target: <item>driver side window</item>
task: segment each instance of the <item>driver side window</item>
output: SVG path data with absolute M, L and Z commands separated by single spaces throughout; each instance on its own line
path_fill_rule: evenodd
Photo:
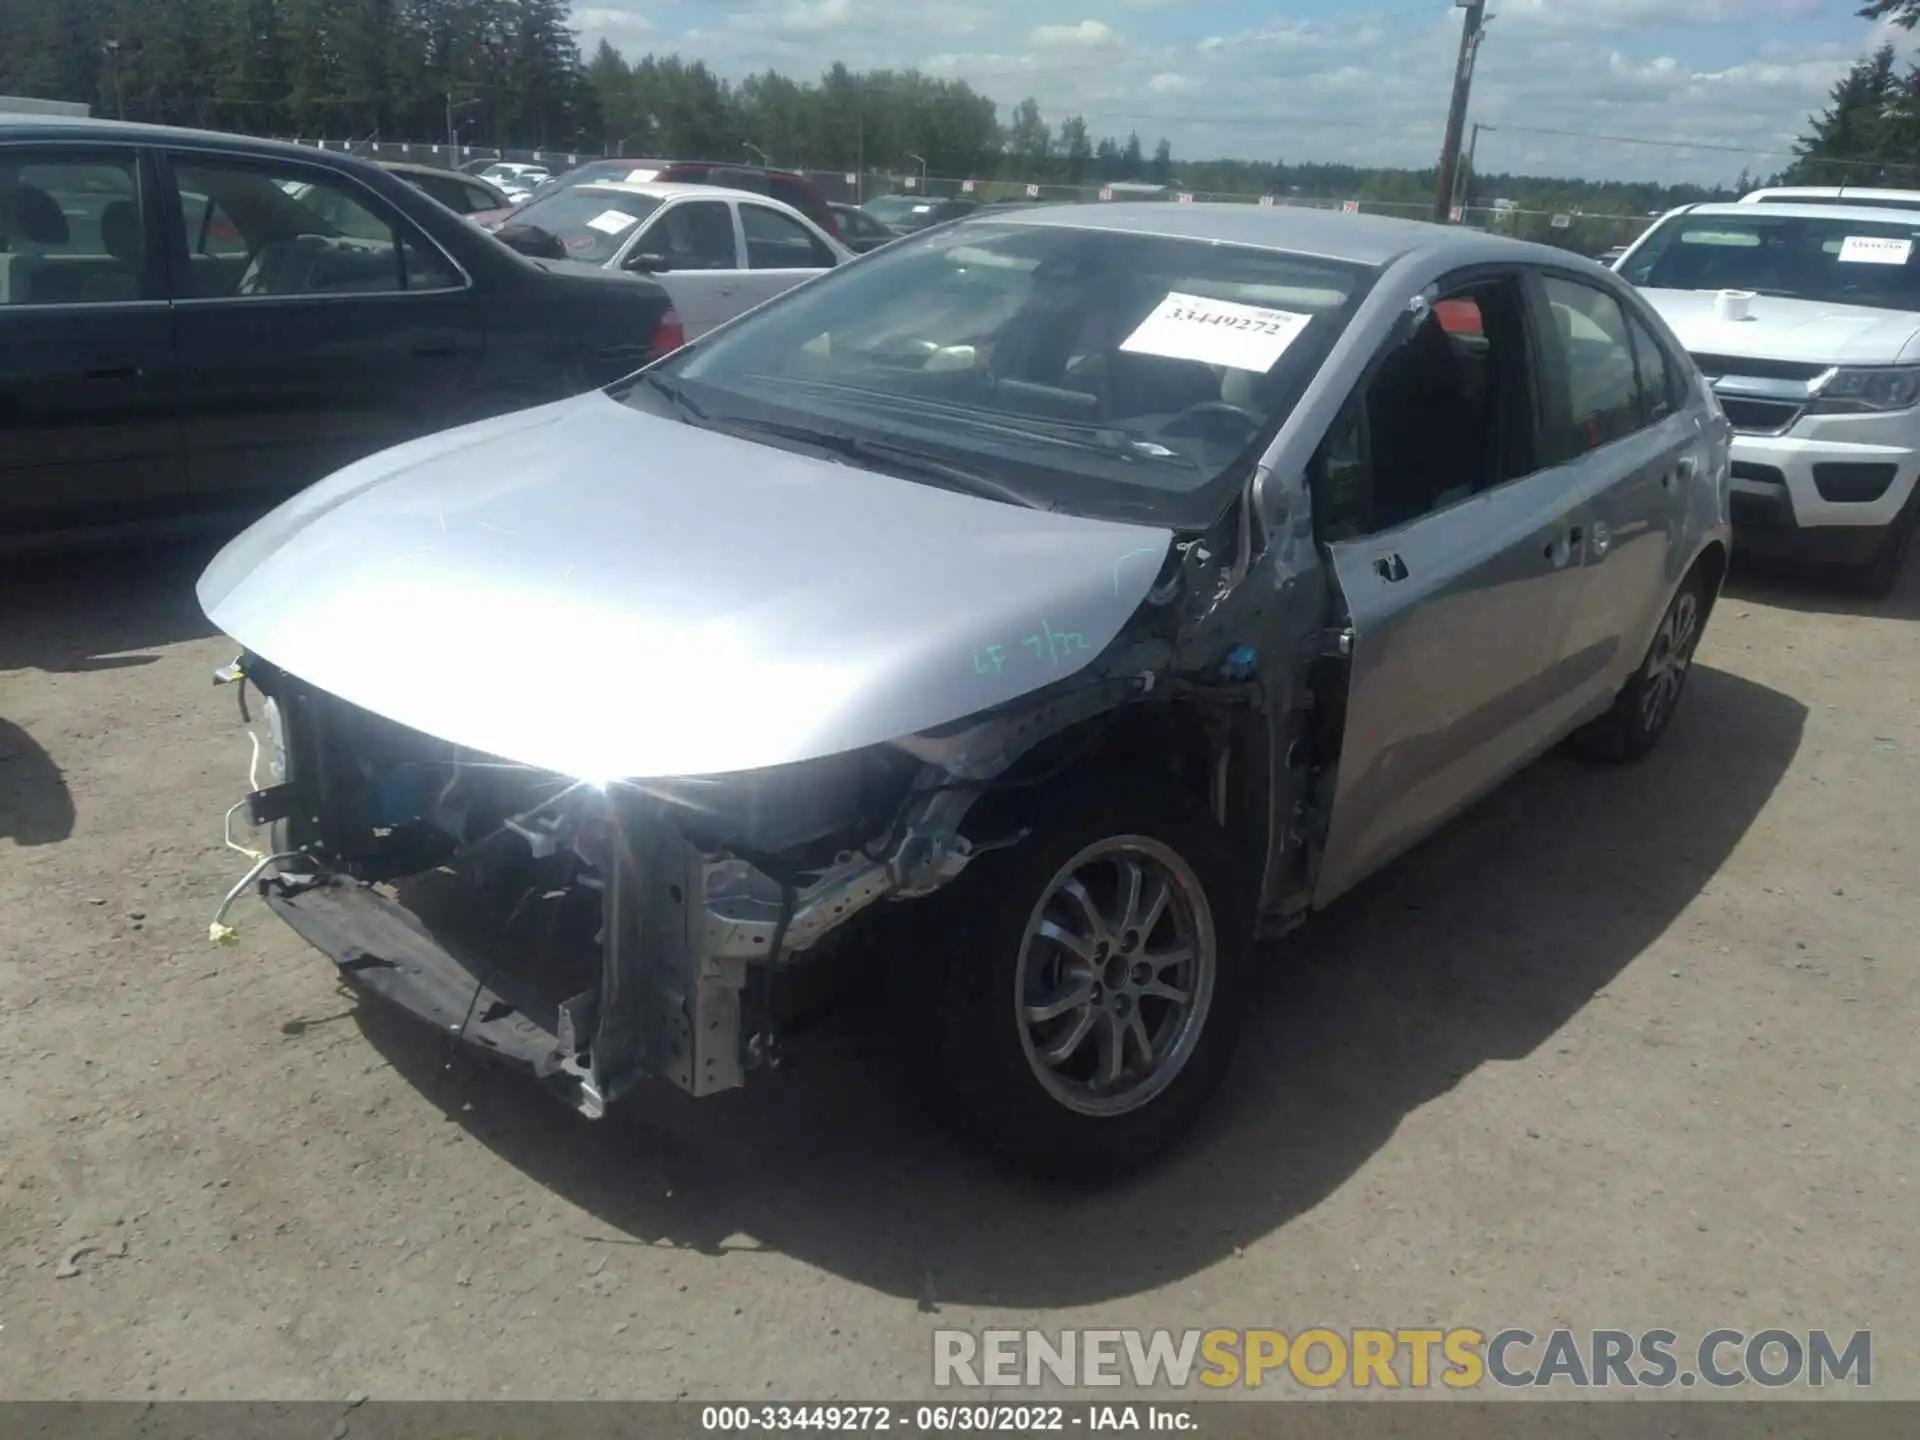
M 1503 275 L 1443 294 L 1410 336 L 1382 356 L 1330 428 L 1311 466 L 1315 509 L 1321 540 L 1332 543 L 1378 534 L 1438 512 L 1534 469 L 1526 317 L 1519 278 Z

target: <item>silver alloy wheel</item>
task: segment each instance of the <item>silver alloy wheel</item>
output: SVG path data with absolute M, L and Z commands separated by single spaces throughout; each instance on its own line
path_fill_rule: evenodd
M 1084 847 L 1055 873 L 1029 916 L 1015 973 L 1015 1008 L 1023 1049 L 1036 1076 L 1054 1099 L 1080 1114 L 1112 1117 L 1148 1104 L 1179 1076 L 1197 1046 L 1212 998 L 1218 953 L 1212 910 L 1198 877 L 1178 852 L 1152 837 L 1116 834 Z
M 1673 602 L 1657 634 L 1647 663 L 1645 688 L 1641 698 L 1641 716 L 1644 729 L 1649 734 L 1657 734 L 1669 717 L 1683 685 L 1698 633 L 1699 600 L 1693 589 L 1683 589 Z

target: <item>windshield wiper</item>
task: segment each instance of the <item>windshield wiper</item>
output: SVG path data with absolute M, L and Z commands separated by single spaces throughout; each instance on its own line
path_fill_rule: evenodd
M 636 377 L 638 383 L 644 383 L 667 400 L 682 419 L 694 423 L 704 422 L 708 419 L 706 412 L 686 395 L 683 389 L 657 373 L 645 372 Z M 623 400 L 631 393 L 631 385 L 611 398 Z
M 794 378 L 756 375 L 757 380 L 770 380 L 792 387 L 833 393 L 869 407 L 913 418 L 931 414 L 978 432 L 1009 439 L 1035 441 L 1127 459 L 1142 459 L 1199 470 L 1197 461 L 1153 439 L 1116 425 L 1013 413 L 993 414 L 965 406 L 940 403 L 920 397 L 906 398 L 863 388 Z
M 735 429 L 818 448 L 838 457 L 906 478 L 924 479 L 953 490 L 1038 510 L 1056 509 L 1052 502 L 1042 500 L 990 474 L 954 464 L 923 451 L 844 432 L 812 429 L 773 421 L 730 417 L 717 423 L 715 428 Z

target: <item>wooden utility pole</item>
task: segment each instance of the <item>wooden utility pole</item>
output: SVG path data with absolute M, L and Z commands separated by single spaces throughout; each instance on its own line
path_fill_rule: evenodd
M 1455 0 L 1456 7 L 1465 11 L 1461 44 L 1437 178 L 1433 219 L 1444 224 L 1449 220 L 1460 159 L 1474 67 L 1485 18 L 1486 0 Z

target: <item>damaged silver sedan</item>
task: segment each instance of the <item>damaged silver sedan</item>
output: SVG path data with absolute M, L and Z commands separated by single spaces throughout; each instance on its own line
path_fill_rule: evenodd
M 1729 426 L 1661 319 L 1604 270 L 1562 253 L 1441 227 L 1281 208 L 1109 205 L 996 214 L 924 234 L 796 290 L 608 390 L 455 430 L 363 460 L 310 489 L 231 542 L 199 581 L 204 610 L 244 651 L 227 677 L 258 693 L 273 775 L 234 808 L 271 835 L 243 882 L 362 988 L 535 1075 L 589 1116 L 657 1077 L 705 1097 L 777 1063 L 786 989 L 834 956 L 876 956 L 898 990 L 902 1047 L 949 1113 L 1016 1165 L 1060 1175 L 1109 1176 L 1142 1164 L 1187 1130 L 1225 1068 L 1261 937 L 1282 935 L 1559 741 L 1616 761 L 1644 756 L 1669 724 L 1728 559 Z

